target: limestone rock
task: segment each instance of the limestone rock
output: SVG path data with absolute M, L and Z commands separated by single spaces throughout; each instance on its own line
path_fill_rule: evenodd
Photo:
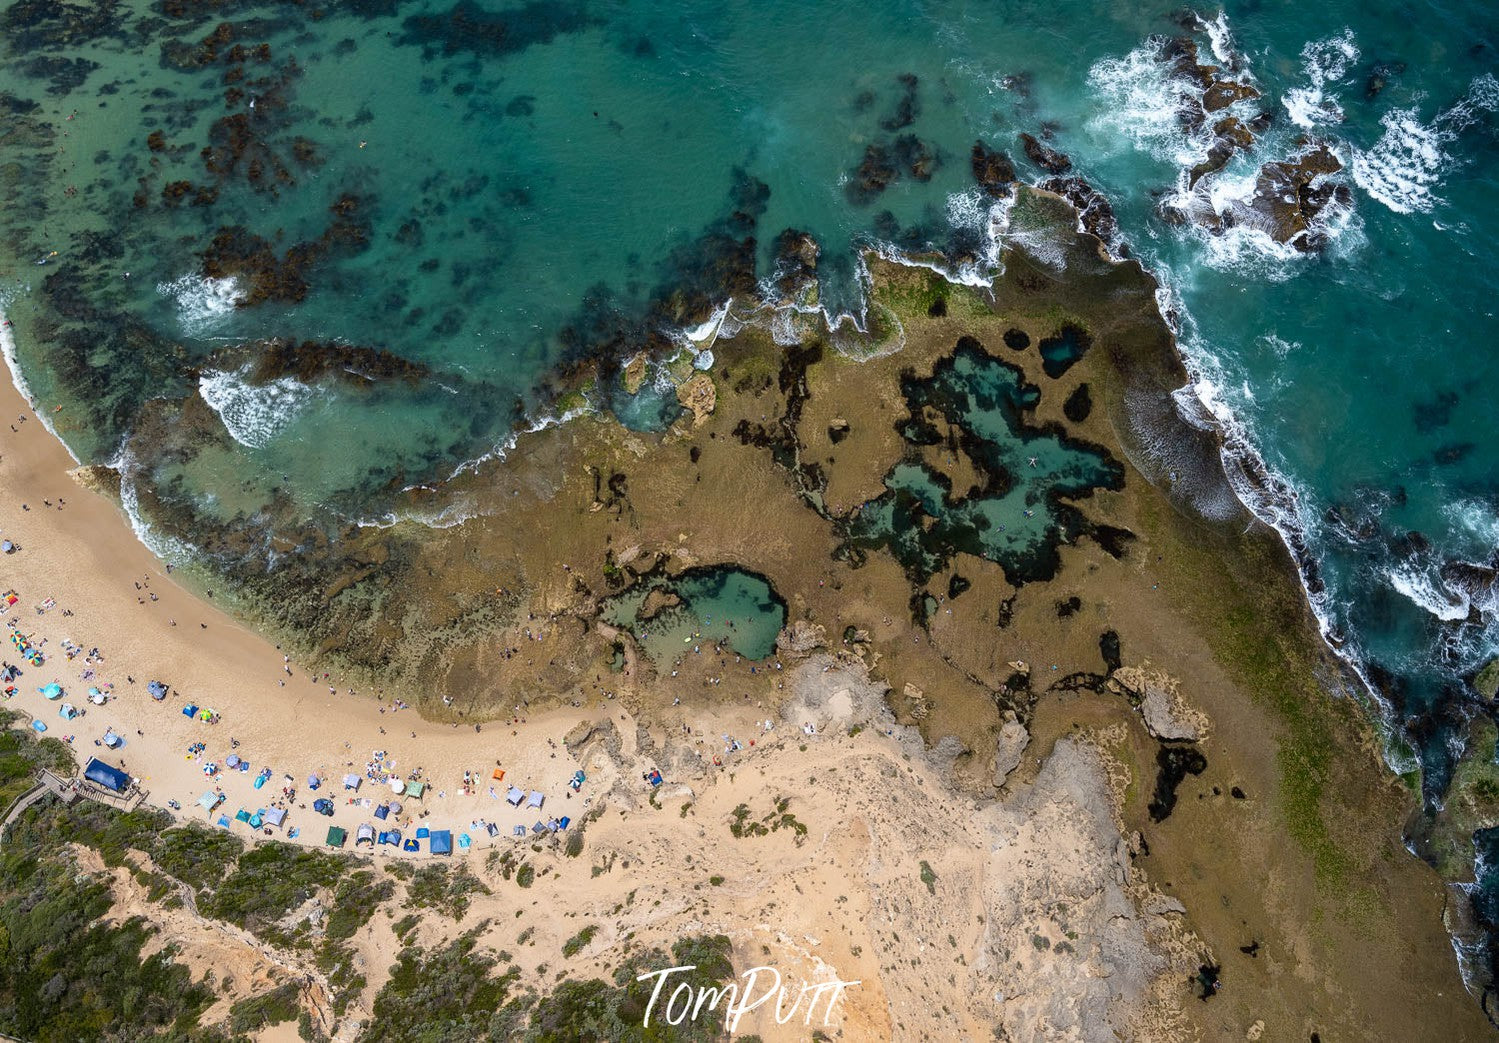
M 693 415 L 693 427 L 701 426 L 716 407 L 716 390 L 711 377 L 704 373 L 698 373 L 677 388 L 677 398 L 681 405 Z
M 70 477 L 81 486 L 89 490 L 117 500 L 120 494 L 121 480 L 120 473 L 112 468 L 102 465 L 83 465 L 68 472 Z
M 1109 682 L 1109 689 L 1119 694 L 1125 694 L 1140 712 L 1147 730 L 1158 739 L 1169 741 L 1200 741 L 1206 733 L 1205 718 L 1182 703 L 1174 679 L 1162 673 L 1137 667 L 1122 667 L 1114 672 Z
M 827 644 L 825 627 L 806 620 L 796 620 L 785 628 L 778 634 L 776 643 L 778 651 L 784 655 L 805 655 Z
M 623 369 L 622 380 L 622 386 L 627 393 L 633 395 L 637 393 L 642 385 L 647 373 L 647 360 L 644 352 L 640 352 L 626 362 Z
M 1001 728 L 994 760 L 994 781 L 996 786 L 1002 786 L 1010 773 L 1014 771 L 1019 765 L 1030 739 L 1028 731 L 1017 721 L 1007 721 Z
M 650 590 L 647 594 L 637 614 L 638 618 L 643 622 L 647 622 L 653 619 L 663 611 L 679 606 L 681 602 L 680 596 L 673 592 L 663 588 L 657 587 Z

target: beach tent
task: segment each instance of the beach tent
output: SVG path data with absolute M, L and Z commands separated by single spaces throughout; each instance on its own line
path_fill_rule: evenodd
M 503 780 L 505 776 L 505 771 L 499 768 L 495 768 L 492 773 L 492 778 L 497 781 Z
M 417 781 L 413 781 L 406 784 L 405 794 L 410 797 L 418 799 L 421 798 L 426 787 L 425 783 Z
M 435 854 L 449 855 L 452 851 L 453 842 L 451 830 L 436 830 L 431 832 L 429 842 L 430 853 Z
M 369 843 L 372 847 L 375 842 L 375 832 L 373 827 L 368 824 L 362 824 L 358 826 L 356 833 L 356 846 L 361 843 Z
M 415 836 L 416 839 L 427 839 L 430 835 L 430 831 L 428 827 L 424 826 L 420 826 L 416 831 Z
M 279 808 L 272 808 L 261 811 L 261 815 L 267 825 L 279 827 L 283 824 L 287 813 L 285 809 Z
M 525 792 L 513 786 L 508 789 L 506 797 L 507 802 L 513 806 L 518 806 L 525 800 Z
M 263 826 L 263 819 L 260 813 L 263 809 L 259 809 L 251 815 L 248 820 L 251 827 L 258 830 Z
M 236 754 L 230 753 L 225 759 L 226 766 L 230 768 L 235 768 L 239 765 L 241 758 Z
M 226 829 L 230 828 L 230 821 L 227 816 L 221 815 L 218 819 L 216 825 Z
M 392 830 L 380 832 L 378 836 L 378 843 L 399 847 L 401 842 L 401 832 Z
M 321 781 L 318 776 L 314 774 L 307 777 L 307 785 L 310 790 L 316 791 L 321 786 Z
M 62 703 L 59 710 L 59 715 L 66 720 L 72 720 L 78 716 L 78 711 L 69 703 Z
M 334 826 L 329 828 L 325 844 L 331 847 L 342 847 L 346 841 L 347 835 L 347 831 L 340 827 Z
M 563 816 L 558 822 L 558 829 L 563 830 L 567 829 L 571 820 L 569 816 Z
M 89 780 L 114 792 L 124 792 L 130 786 L 130 776 L 125 772 L 93 757 L 85 767 L 84 777 Z
M 63 688 L 55 682 L 53 682 L 37 690 L 47 699 L 52 700 L 60 698 L 63 694 Z
M 533 826 L 531 831 L 535 834 L 541 834 L 547 832 L 547 828 L 545 823 L 538 821 Z
M 390 781 L 390 788 L 394 794 L 399 795 L 405 791 L 406 785 L 404 781 L 398 778 L 392 777 Z
M 17 548 L 13 541 L 9 540 L 0 541 L 0 552 L 7 554 L 13 553 Z
M 97 688 L 91 687 L 88 691 L 88 698 L 91 703 L 95 705 L 104 705 L 107 700 L 107 696 Z
M 401 815 L 403 805 L 397 801 L 389 801 L 390 814 L 395 815 Z
M 663 782 L 663 777 L 658 769 L 653 769 L 646 778 L 652 787 L 660 786 Z
M 546 824 L 549 831 L 554 832 L 558 831 L 561 828 L 557 819 L 553 818 L 548 820 Z
M 313 802 L 313 809 L 318 813 L 327 816 L 331 816 L 334 812 L 334 805 L 332 801 L 326 798 L 321 798 Z
M 498 826 L 493 821 L 485 824 L 486 831 L 491 838 L 498 834 L 499 830 Z
M 362 783 L 362 777 L 356 774 L 351 773 L 344 776 L 344 786 L 346 790 L 350 790 L 357 791 Z
M 419 843 L 414 839 L 407 839 L 402 846 L 402 850 L 409 852 L 419 852 L 420 848 Z
M 153 699 L 160 701 L 165 700 L 169 686 L 155 680 L 148 682 L 148 692 Z
M 108 748 L 113 749 L 121 745 L 122 741 L 120 737 L 108 729 L 102 739 L 103 744 Z
M 203 794 L 196 803 L 207 812 L 211 813 L 223 799 L 220 795 L 212 791 L 208 791 Z
M 249 813 L 243 809 L 240 809 L 235 816 L 236 821 L 249 823 L 251 817 Z
M 182 711 L 183 715 L 192 718 L 196 716 L 199 708 L 193 704 L 188 704 L 183 707 Z
M 33 720 L 31 726 L 36 731 L 40 733 L 47 731 L 47 726 L 42 720 Z
M 458 842 L 460 849 L 466 850 L 470 848 L 472 841 L 470 837 L 467 833 L 461 833 L 458 839 Z
M 518 825 L 513 828 L 513 836 L 524 837 L 526 834 L 526 830 L 524 826 Z
M 386 820 L 390 812 L 389 805 L 382 803 L 374 810 L 374 817 L 381 820 Z
M 532 791 L 526 806 L 531 809 L 538 809 L 542 808 L 544 800 L 543 794 L 538 791 Z

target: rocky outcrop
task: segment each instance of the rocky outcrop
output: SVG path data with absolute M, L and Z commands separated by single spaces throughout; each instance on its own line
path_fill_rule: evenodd
M 1030 133 L 1020 133 L 1019 138 L 1026 156 L 1035 164 L 1050 173 L 1058 175 L 1067 173 L 1072 167 L 1070 157 L 1048 146 Z
M 971 150 L 971 170 L 978 185 L 988 194 L 996 198 L 1009 198 L 1015 181 L 1015 169 L 1007 154 L 1002 151 L 992 150 L 981 140 L 977 140 Z
M 1110 691 L 1123 695 L 1138 709 L 1147 729 L 1155 738 L 1165 741 L 1199 741 L 1206 736 L 1206 721 L 1201 714 L 1187 706 L 1180 697 L 1176 680 L 1161 672 L 1139 667 L 1121 667 L 1111 675 L 1107 686 Z
M 1080 176 L 1054 177 L 1045 180 L 1037 187 L 1065 198 L 1079 213 L 1078 225 L 1081 230 L 1095 236 L 1108 246 L 1113 247 L 1118 233 L 1117 220 L 1110 204 L 1105 197 Z
M 637 619 L 642 623 L 651 621 L 664 611 L 681 605 L 682 599 L 678 594 L 662 587 L 657 587 L 650 590 L 646 595 L 637 614 Z
M 679 403 L 692 415 L 694 428 L 703 424 L 716 407 L 716 390 L 711 377 L 704 373 L 697 373 L 678 387 L 676 392 Z
M 1350 200 L 1350 192 L 1346 185 L 1327 181 L 1326 176 L 1342 170 L 1342 163 L 1324 143 L 1306 142 L 1306 150 L 1289 160 L 1264 164 L 1259 173 L 1254 196 L 1249 206 L 1268 226 L 1266 230 L 1276 242 L 1287 243 L 1304 252 L 1310 252 L 1323 248 L 1327 238 L 1313 229 L 1313 223 L 1324 208 L 1335 201 L 1347 206 Z
M 784 656 L 804 656 L 819 648 L 826 647 L 826 631 L 822 625 L 802 619 L 797 620 L 781 630 L 777 637 L 776 645 L 778 652 Z
M 621 380 L 623 389 L 630 395 L 636 394 L 644 382 L 648 369 L 648 362 L 645 352 L 639 352 L 630 358 L 622 368 Z
M 1001 728 L 994 759 L 994 782 L 996 786 L 1002 786 L 1008 777 L 1019 765 L 1030 739 L 1028 730 L 1013 718 L 1006 721 Z

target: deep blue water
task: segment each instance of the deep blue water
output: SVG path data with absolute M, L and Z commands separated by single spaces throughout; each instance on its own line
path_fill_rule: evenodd
M 1024 179 L 1044 176 L 1022 153 L 1016 134 L 1040 134 L 1114 204 L 1122 243 L 1163 279 L 1200 397 L 1285 486 L 1253 506 L 1301 541 L 1315 570 L 1314 601 L 1330 632 L 1388 702 L 1392 765 L 1423 768 L 1427 801 L 1440 802 L 1467 716 L 1486 712 L 1463 679 L 1499 649 L 1493 574 L 1456 564 L 1499 565 L 1499 449 L 1491 435 L 1499 367 L 1494 308 L 1499 9 L 1487 2 L 1231 2 L 1184 29 L 1174 1 L 747 3 L 742 0 L 529 3 L 341 0 L 318 9 L 254 0 L 211 5 L 182 0 L 72 8 L 26 0 L 0 8 L 0 305 L 15 322 L 19 369 L 78 457 L 129 463 L 131 478 L 224 523 L 253 525 L 269 504 L 310 517 L 379 517 L 402 486 L 436 480 L 501 444 L 522 415 L 543 407 L 558 362 L 663 344 L 772 273 L 779 233 L 798 228 L 821 242 L 819 306 L 859 314 L 858 245 L 964 254 L 953 274 L 980 280 L 1004 217 L 975 186 L 967 157 L 976 138 L 1010 153 Z M 1251 219 L 1219 233 L 1162 219 L 1161 200 L 1190 198 L 1199 215 L 1241 214 L 1260 164 L 1297 154 L 1303 134 L 1325 140 L 1343 168 L 1323 181 L 1347 190 L 1315 223 L 1327 247 L 1307 255 L 1275 243 Z M 1182 34 L 1261 93 L 1224 111 L 1269 117 L 1251 146 L 1186 192 L 1212 136 L 1187 128 L 1159 38 Z M 255 339 L 317 340 L 326 362 L 309 379 L 254 371 Z M 659 423 L 673 408 L 658 398 L 620 406 L 636 427 Z M 185 429 L 217 440 L 184 453 Z M 416 366 L 403 376 L 378 349 Z

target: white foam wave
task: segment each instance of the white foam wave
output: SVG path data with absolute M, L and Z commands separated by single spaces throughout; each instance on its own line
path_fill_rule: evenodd
M 34 415 L 49 433 L 64 449 L 77 465 L 83 463 L 59 435 L 47 410 L 37 408 L 37 401 L 21 370 L 13 330 L 4 314 L 13 299 L 8 295 L 0 297 L 0 350 L 14 387 L 32 409 Z
M 176 317 L 182 332 L 189 336 L 203 336 L 220 327 L 236 308 L 240 290 L 237 280 L 232 277 L 214 279 L 190 272 L 173 280 L 159 283 L 156 288 L 159 295 L 172 299 L 176 306 Z
M 1499 79 L 1488 73 L 1474 80 L 1464 97 L 1428 122 L 1422 122 L 1416 108 L 1391 110 L 1380 119 L 1385 131 L 1371 149 L 1355 152 L 1352 158 L 1353 179 L 1366 193 L 1396 213 L 1429 212 L 1441 201 L 1436 194 L 1446 174 L 1456 165 L 1447 148 L 1484 113 L 1499 110 Z
M 249 371 L 248 365 L 236 372 L 206 371 L 200 376 L 198 391 L 201 397 L 219 416 L 230 436 L 237 442 L 249 448 L 263 447 L 271 441 L 313 402 L 326 393 L 318 388 L 309 386 L 292 377 L 285 377 L 260 385 L 251 385 L 245 379 Z
M 1392 587 L 1411 601 L 1438 619 L 1450 622 L 1465 620 L 1469 615 L 1470 604 L 1467 598 L 1448 589 L 1433 572 L 1410 563 L 1406 563 L 1383 570 L 1383 574 Z
M 1345 28 L 1341 35 L 1307 43 L 1302 49 L 1303 70 L 1308 82 L 1307 86 L 1288 89 L 1282 97 L 1282 103 L 1294 124 L 1309 129 L 1319 124 L 1341 122 L 1344 118 L 1343 110 L 1335 98 L 1327 96 L 1329 85 L 1339 82 L 1358 58 L 1359 52 L 1351 30 Z
M 1169 69 L 1158 60 L 1160 41 L 1153 38 L 1121 57 L 1101 59 L 1089 69 L 1087 80 L 1098 101 L 1096 114 L 1088 125 L 1104 142 L 1125 141 L 1137 149 L 1178 167 L 1189 167 L 1197 161 L 1209 144 L 1203 136 L 1191 137 L 1184 131 L 1180 118 L 1184 103 L 1181 86 L 1173 80 Z

